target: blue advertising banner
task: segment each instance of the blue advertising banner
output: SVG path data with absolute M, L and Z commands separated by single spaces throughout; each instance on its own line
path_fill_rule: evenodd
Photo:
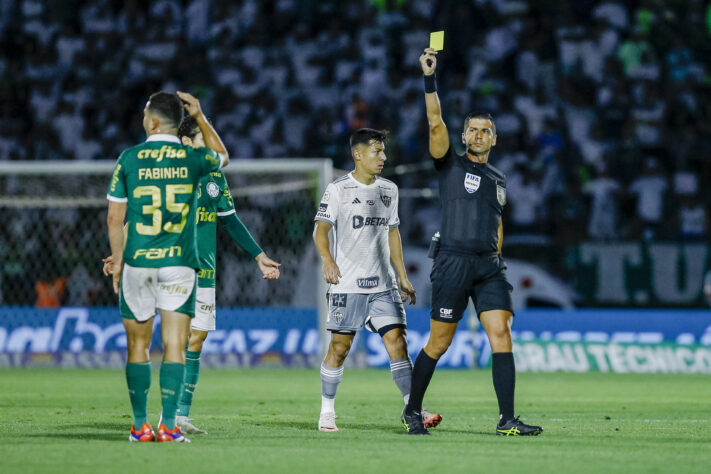
M 639 310 L 528 310 L 516 312 L 513 330 L 517 368 L 521 371 L 560 371 L 669 372 L 711 373 L 711 311 Z M 0 307 L 0 366 L 109 367 L 122 367 L 125 360 L 126 338 L 117 308 L 63 308 L 50 310 L 21 307 Z M 320 363 L 320 345 L 316 311 L 312 309 L 278 308 L 218 308 L 218 329 L 210 334 L 204 345 L 202 363 L 208 367 L 318 367 Z M 490 350 L 485 333 L 477 325 L 476 318 L 464 317 L 448 351 L 439 362 L 438 367 L 463 368 L 489 366 Z M 364 331 L 358 335 L 357 347 L 349 357 L 349 365 L 364 367 L 388 367 L 388 356 L 378 335 Z M 408 311 L 408 341 L 410 354 L 414 358 L 427 341 L 429 328 L 429 310 L 422 308 L 413 308 Z M 160 319 L 155 318 L 153 348 L 157 360 L 160 355 Z

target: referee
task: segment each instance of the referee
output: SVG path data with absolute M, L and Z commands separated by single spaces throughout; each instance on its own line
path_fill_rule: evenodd
M 488 163 L 490 148 L 496 144 L 496 129 L 493 117 L 485 113 L 472 113 L 465 118 L 462 138 L 467 154 L 459 156 L 450 147 L 448 132 L 443 120 L 435 82 L 436 52 L 428 47 L 419 58 L 424 75 L 426 108 L 429 125 L 429 152 L 434 159 L 438 177 L 442 212 L 440 239 L 437 243 L 431 275 L 432 289 L 431 329 L 428 342 L 418 356 L 413 371 L 410 399 L 403 412 L 402 421 L 410 434 L 430 434 L 422 422 L 421 414 L 423 397 L 433 374 L 438 360 L 448 349 L 470 297 L 476 307 L 479 319 L 488 336 L 493 355 L 492 368 L 493 381 L 500 412 L 496 435 L 537 435 L 543 431 L 541 427 L 524 424 L 514 414 L 515 369 L 510 329 L 513 318 L 511 294 L 512 287 L 506 279 L 506 266 L 500 253 L 502 238 L 501 214 L 506 201 L 505 176 Z

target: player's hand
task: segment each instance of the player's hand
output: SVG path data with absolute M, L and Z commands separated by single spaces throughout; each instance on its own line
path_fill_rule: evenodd
M 267 256 L 264 251 L 255 257 L 255 259 L 263 275 L 263 279 L 277 279 L 280 277 L 280 273 L 279 268 L 282 265 L 271 259 Z
M 431 48 L 426 48 L 423 53 L 419 58 L 423 73 L 426 76 L 434 74 L 436 69 L 436 59 L 437 51 Z
M 184 103 L 185 109 L 189 115 L 196 119 L 203 114 L 202 112 L 199 100 L 189 93 L 178 91 L 176 92 L 178 96 Z
M 323 263 L 323 275 L 324 279 L 327 283 L 334 284 L 338 284 L 341 276 L 340 270 L 334 261 L 331 260 Z
M 409 297 L 409 304 L 413 306 L 416 302 L 416 293 L 411 283 L 406 279 L 401 279 L 399 282 L 401 292 L 401 296 L 403 303 L 407 302 Z
M 113 256 L 111 258 L 113 262 L 111 270 L 111 273 L 113 277 L 113 287 L 115 294 L 119 294 L 120 283 L 122 271 L 123 263 L 122 259 L 115 259 L 114 261 Z
M 104 263 L 102 270 L 105 276 L 109 276 L 113 271 L 113 259 L 112 255 L 102 259 L 103 265 Z

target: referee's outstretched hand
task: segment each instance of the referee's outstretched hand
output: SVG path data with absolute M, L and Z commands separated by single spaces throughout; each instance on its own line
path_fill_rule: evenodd
M 437 51 L 431 48 L 426 48 L 423 53 L 419 58 L 420 63 L 422 68 L 423 74 L 427 76 L 434 74 L 436 69 L 437 59 Z
M 399 283 L 401 291 L 401 296 L 403 303 L 407 302 L 409 297 L 409 304 L 413 306 L 416 302 L 416 293 L 411 283 L 406 279 L 401 279 Z

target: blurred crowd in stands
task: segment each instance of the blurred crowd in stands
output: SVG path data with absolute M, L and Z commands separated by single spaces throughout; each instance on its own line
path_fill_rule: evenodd
M 360 126 L 390 129 L 388 174 L 404 189 L 402 210 L 407 242 L 426 243 L 437 227 L 438 201 L 417 194 L 419 189 L 437 189 L 427 162 L 427 130 L 419 56 L 428 42 L 430 31 L 445 30 L 445 50 L 439 55 L 438 82 L 443 113 L 454 143 L 458 143 L 463 117 L 471 110 L 490 111 L 497 119 L 498 142 L 490 161 L 508 175 L 508 204 L 504 231 L 514 242 L 570 244 L 585 240 L 613 241 L 623 239 L 703 241 L 709 238 L 711 163 L 711 7 L 706 0 L 665 1 L 661 0 L 362 0 L 344 1 L 304 0 L 158 0 L 62 0 L 0 0 L 0 160 L 110 159 L 144 138 L 140 120 L 143 100 L 153 91 L 183 89 L 198 95 L 233 157 L 332 157 L 337 168 L 351 168 L 347 137 Z M 417 171 L 393 176 L 394 164 L 423 164 Z

